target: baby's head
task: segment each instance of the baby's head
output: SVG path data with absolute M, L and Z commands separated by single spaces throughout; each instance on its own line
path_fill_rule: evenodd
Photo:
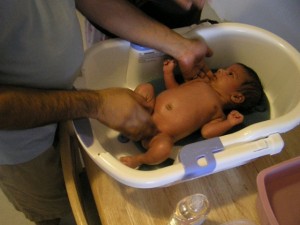
M 225 107 L 230 109 L 234 108 L 243 109 L 249 109 L 253 107 L 258 104 L 261 99 L 263 95 L 263 88 L 259 78 L 255 71 L 247 66 L 241 63 L 236 63 L 224 69 L 220 69 L 215 72 L 215 77 L 212 82 L 214 83 L 213 85 L 218 92 L 224 97 L 228 99 L 228 103 Z
M 263 87 L 259 78 L 259 77 L 255 71 L 249 67 L 241 63 L 236 63 L 241 66 L 242 66 L 244 70 L 245 70 L 249 77 L 240 87 L 238 91 L 244 95 L 245 99 L 238 107 L 242 109 L 248 109 L 252 108 L 258 104 L 261 99 L 263 95 Z

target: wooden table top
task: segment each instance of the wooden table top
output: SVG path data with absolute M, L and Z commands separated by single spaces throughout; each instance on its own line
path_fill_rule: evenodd
M 211 210 L 204 225 L 218 225 L 232 220 L 245 219 L 251 220 L 258 225 L 260 224 L 256 208 L 257 191 L 256 178 L 259 172 L 263 169 L 286 160 L 300 155 L 300 125 L 298 127 L 282 135 L 285 143 L 285 146 L 281 153 L 273 156 L 266 156 L 259 158 L 254 161 L 242 166 L 224 171 L 201 178 L 167 187 L 150 189 L 138 189 L 126 186 L 113 179 L 101 170 L 87 155 L 83 153 L 83 157 L 92 190 L 99 214 L 103 225 L 166 225 L 178 201 L 187 196 L 196 193 L 201 193 L 207 196 L 211 206 Z

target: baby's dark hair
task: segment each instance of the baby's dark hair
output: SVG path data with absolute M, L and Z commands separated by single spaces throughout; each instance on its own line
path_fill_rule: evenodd
M 238 105 L 238 108 L 244 110 L 248 110 L 252 108 L 258 104 L 261 100 L 263 96 L 263 87 L 258 75 L 257 74 L 253 69 L 241 63 L 236 63 L 241 66 L 242 66 L 249 75 L 251 79 L 244 82 L 241 86 L 238 91 L 242 93 L 245 97 L 245 98 L 244 102 Z

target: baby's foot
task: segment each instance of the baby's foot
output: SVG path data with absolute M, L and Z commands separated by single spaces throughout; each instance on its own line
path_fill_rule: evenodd
M 121 157 L 120 160 L 123 164 L 134 169 L 141 165 L 140 163 L 135 157 L 131 156 L 123 156 L 125 157 Z

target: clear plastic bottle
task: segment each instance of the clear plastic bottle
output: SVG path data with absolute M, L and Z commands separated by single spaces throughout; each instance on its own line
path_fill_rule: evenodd
M 169 222 L 168 225 L 201 225 L 205 220 L 210 210 L 209 202 L 206 196 L 202 194 L 194 194 L 184 198 L 178 202 L 175 210 L 171 217 Z
M 254 222 L 247 219 L 240 219 L 242 220 L 237 220 L 231 221 L 221 224 L 222 225 L 256 225 Z

